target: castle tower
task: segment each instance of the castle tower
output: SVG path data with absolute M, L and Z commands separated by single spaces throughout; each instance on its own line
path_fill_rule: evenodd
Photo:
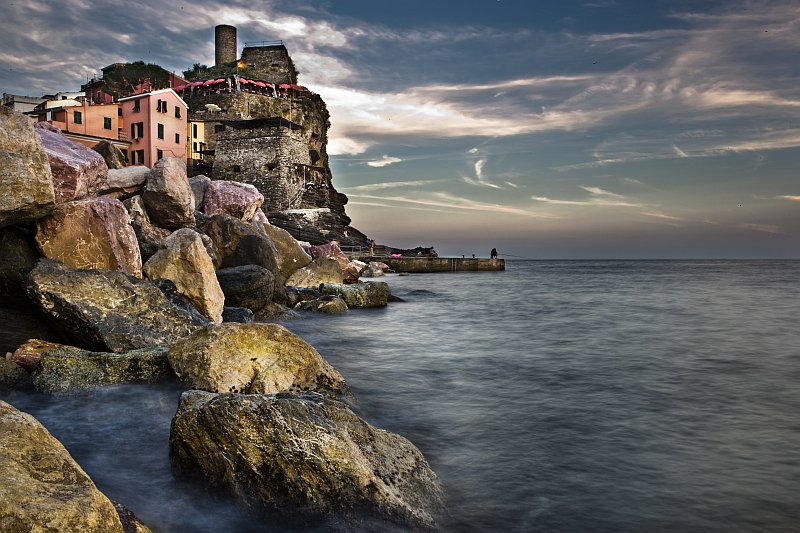
M 228 25 L 217 25 L 215 28 L 215 64 L 219 65 L 232 62 L 237 61 L 237 31 L 236 27 Z

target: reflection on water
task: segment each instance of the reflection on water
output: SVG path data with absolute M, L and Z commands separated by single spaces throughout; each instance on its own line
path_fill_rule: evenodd
M 444 531 L 796 531 L 800 513 L 795 494 L 800 482 L 800 391 L 800 335 L 797 331 L 800 262 L 511 262 L 506 272 L 397 276 L 388 278 L 394 293 L 407 300 L 384 309 L 355 311 L 339 317 L 309 315 L 285 325 L 305 337 L 343 374 L 358 396 L 360 414 L 376 425 L 403 434 L 421 448 L 445 484 L 450 508 Z M 253 522 L 227 503 L 211 500 L 193 486 L 172 479 L 167 452 L 169 425 L 181 391 L 177 383 L 158 386 L 117 386 L 74 398 L 56 398 L 16 393 L 7 399 L 38 417 L 61 440 L 107 495 L 126 504 L 156 531 L 279 531 L 299 528 L 272 516 Z

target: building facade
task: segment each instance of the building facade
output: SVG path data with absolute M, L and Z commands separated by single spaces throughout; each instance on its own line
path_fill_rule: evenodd
M 121 107 L 115 103 L 96 105 L 84 99 L 75 105 L 57 107 L 43 108 L 29 114 L 39 121 L 45 121 L 60 129 L 65 136 L 90 148 L 104 140 L 111 142 L 127 156 L 130 143 L 124 133 Z M 55 100 L 52 102 L 72 102 L 72 100 Z
M 145 165 L 151 168 L 161 157 L 177 157 L 187 161 L 187 122 L 188 106 L 172 89 L 164 89 L 119 99 L 123 121 L 123 129 L 131 143 L 129 151 L 129 163 L 135 165 Z

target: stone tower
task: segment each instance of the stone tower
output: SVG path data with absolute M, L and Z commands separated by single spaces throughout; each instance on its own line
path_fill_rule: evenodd
M 228 25 L 217 25 L 215 28 L 215 64 L 219 65 L 232 62 L 237 61 L 237 31 L 236 27 Z

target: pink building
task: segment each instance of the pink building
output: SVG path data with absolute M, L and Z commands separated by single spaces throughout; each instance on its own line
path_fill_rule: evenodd
M 108 140 L 127 155 L 129 143 L 123 129 L 123 120 L 119 105 L 115 103 L 96 105 L 91 105 L 86 99 L 80 99 L 80 105 L 72 105 L 65 107 L 54 107 L 43 109 L 30 113 L 38 121 L 45 121 L 59 128 L 66 137 L 81 143 L 90 148 L 100 141 Z
M 186 161 L 186 141 L 188 106 L 172 89 L 164 89 L 118 99 L 122 111 L 123 129 L 131 143 L 129 150 L 129 163 L 135 165 L 145 165 L 151 168 L 161 157 L 178 157 Z

